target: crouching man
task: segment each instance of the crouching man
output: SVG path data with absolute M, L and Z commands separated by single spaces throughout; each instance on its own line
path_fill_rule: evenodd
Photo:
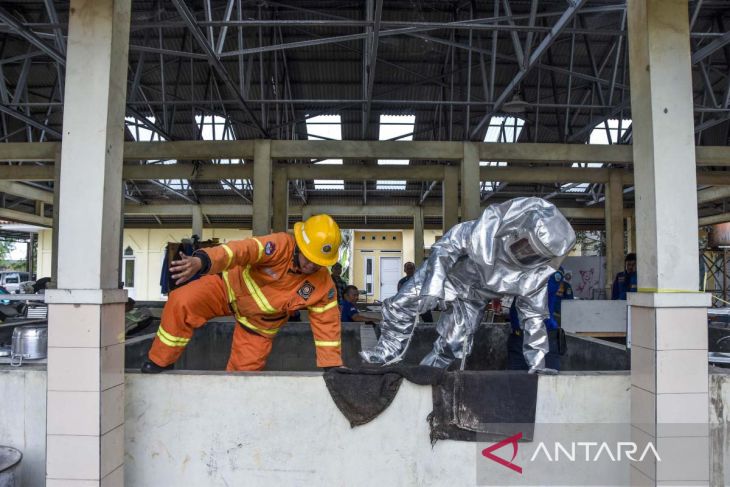
M 155 373 L 172 367 L 191 339 L 195 328 L 200 327 L 214 317 L 233 315 L 237 322 L 234 332 L 231 352 L 227 367 L 228 371 L 252 371 L 264 369 L 276 333 L 288 320 L 290 313 L 300 309 L 308 309 L 315 343 L 318 366 L 324 368 L 341 366 L 341 326 L 335 286 L 326 267 L 337 262 L 341 237 L 338 225 L 328 215 L 317 215 L 295 224 L 294 234 L 280 233 L 246 239 L 196 251 L 192 256 L 183 256 L 171 265 L 171 274 L 178 284 L 184 283 L 200 272 L 205 276 L 171 292 L 162 314 L 160 326 L 148 355 L 149 359 L 142 367 L 142 372 Z

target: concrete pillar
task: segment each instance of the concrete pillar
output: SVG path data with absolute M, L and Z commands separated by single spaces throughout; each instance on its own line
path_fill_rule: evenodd
M 634 215 L 626 217 L 627 246 L 627 253 L 636 253 L 636 219 Z
M 420 206 L 416 206 L 414 210 L 413 223 L 414 221 L 414 236 L 413 240 L 414 250 L 414 262 L 417 267 L 421 265 L 424 259 L 424 225 L 423 208 Z
M 288 227 L 288 181 L 285 168 L 273 168 L 273 230 L 277 232 L 285 232 Z
M 52 229 L 51 240 L 52 244 L 51 251 L 51 281 L 47 284 L 47 289 L 53 289 L 57 288 L 58 276 L 58 254 L 59 216 L 60 196 L 61 174 L 61 147 L 56 150 L 54 161 L 54 189 L 52 215 Z
M 256 140 L 254 150 L 253 187 L 254 185 L 253 206 L 252 233 L 254 236 L 259 235 L 264 235 L 270 233 L 272 220 L 272 175 L 271 144 L 271 140 Z
M 444 177 L 442 190 L 443 228 L 444 234 L 452 227 L 458 223 L 459 200 L 458 202 L 459 168 L 455 166 L 444 166 Z
M 202 207 L 199 205 L 192 205 L 192 235 L 197 235 L 203 241 L 203 216 Z
M 624 254 L 623 200 L 623 189 L 621 175 L 617 170 L 609 170 L 609 179 L 605 193 L 605 211 L 606 233 L 606 288 L 610 290 L 615 275 L 623 270 Z
M 59 192 L 57 244 L 53 249 L 58 256 L 58 289 L 46 291 L 46 300 L 49 304 L 49 336 L 47 377 L 46 470 L 47 485 L 124 485 L 124 307 L 126 292 L 118 288 L 122 187 L 122 160 L 131 0 L 72 0 L 69 9 L 69 26 L 63 119 L 63 139 L 60 178 L 55 181 Z
M 657 449 L 661 462 L 649 457 L 631 466 L 631 485 L 707 485 L 709 481 L 707 324 L 706 307 L 710 305 L 710 295 L 698 293 L 697 200 L 688 7 L 686 0 L 628 0 L 628 12 L 634 172 L 637 226 L 638 292 L 630 295 L 632 330 L 631 411 L 633 440 L 639 443 L 639 451 L 650 440 Z
M 461 221 L 477 219 L 481 213 L 480 208 L 480 179 L 479 152 L 476 144 L 469 142 L 464 142 L 464 154 L 461 163 Z

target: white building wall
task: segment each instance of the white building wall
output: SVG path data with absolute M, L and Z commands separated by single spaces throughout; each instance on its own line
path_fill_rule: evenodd
M 160 300 L 166 298 L 160 294 L 160 287 L 159 283 L 162 261 L 165 247 L 169 241 L 179 241 L 184 238 L 190 238 L 191 229 L 146 228 L 129 228 L 124 230 L 122 252 L 130 246 L 134 252 L 135 268 L 135 300 Z M 36 263 L 38 277 L 51 276 L 52 230 L 48 229 L 39 231 L 37 259 Z M 251 236 L 251 230 L 232 229 L 205 229 L 203 233 L 203 240 L 217 237 L 223 243 L 233 240 L 246 238 Z

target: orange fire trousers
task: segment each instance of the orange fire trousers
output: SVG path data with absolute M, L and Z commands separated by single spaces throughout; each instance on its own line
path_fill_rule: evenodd
M 195 329 L 201 327 L 212 318 L 232 315 L 223 280 L 219 275 L 207 275 L 172 291 L 162 313 L 160 328 L 149 352 L 149 357 L 155 364 L 164 367 L 175 362 L 183 352 Z M 237 323 L 234 330 L 231 352 L 226 370 L 231 371 L 255 371 L 262 370 L 271 351 L 273 340 L 246 330 Z

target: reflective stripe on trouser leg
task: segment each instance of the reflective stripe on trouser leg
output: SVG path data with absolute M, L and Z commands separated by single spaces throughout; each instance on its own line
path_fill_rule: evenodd
M 204 325 L 210 319 L 231 314 L 225 289 L 221 278 L 216 275 L 209 275 L 194 281 L 172 291 L 162 313 L 160 329 L 152 344 L 148 358 L 158 365 L 163 367 L 174 363 L 184 351 L 188 340 L 192 337 L 194 329 Z
M 530 370 L 540 370 L 545 368 L 545 357 L 549 350 L 549 342 L 546 328 L 542 320 L 538 318 L 529 318 L 523 324 L 523 354 Z
M 252 331 L 249 331 L 239 324 L 234 328 L 233 340 L 230 357 L 226 369 L 228 371 L 256 371 L 261 370 L 265 367 L 267 359 L 271 351 L 273 342 L 272 338 L 262 336 Z
M 434 343 L 433 350 L 421 361 L 421 365 L 445 368 L 455 359 L 461 359 L 471 351 L 471 343 L 475 331 L 482 318 L 485 305 L 484 303 L 457 299 L 449 304 L 449 308 L 441 313 L 437 326 L 438 337 Z

